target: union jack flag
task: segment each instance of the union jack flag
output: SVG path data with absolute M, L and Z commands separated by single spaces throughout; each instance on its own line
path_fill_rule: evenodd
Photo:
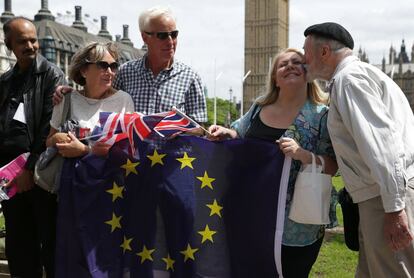
M 135 148 L 134 137 L 136 134 L 141 141 L 155 134 L 162 137 L 169 137 L 175 134 L 187 131 L 192 131 L 200 126 L 185 115 L 181 111 L 171 111 L 150 115 L 146 115 L 137 112 L 131 113 L 100 112 L 100 126 L 96 127 L 87 139 L 90 139 L 112 145 L 121 140 L 128 138 L 131 148 L 132 153 L 135 154 Z
M 175 134 L 188 131 L 191 131 L 200 127 L 198 124 L 193 121 L 191 121 L 188 117 L 177 111 L 171 111 L 168 115 L 157 124 L 154 129 L 155 132 L 162 137 L 168 137 Z

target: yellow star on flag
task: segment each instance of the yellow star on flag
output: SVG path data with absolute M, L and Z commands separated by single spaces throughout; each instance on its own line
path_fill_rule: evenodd
M 164 164 L 162 160 L 166 155 L 167 154 L 158 154 L 157 150 L 155 148 L 154 151 L 153 155 L 147 155 L 147 156 L 151 161 L 151 167 L 152 167 L 157 164 L 165 165 Z
M 181 168 L 179 169 L 182 169 L 186 167 L 188 167 L 192 169 L 194 169 L 192 165 L 192 161 L 196 159 L 197 158 L 189 157 L 188 158 L 187 152 L 184 152 L 183 156 L 184 157 L 175 159 L 180 162 L 181 162 Z
M 221 211 L 223 208 L 222 206 L 218 205 L 217 201 L 216 200 L 215 198 L 212 204 L 206 204 L 206 206 L 210 208 L 211 212 L 210 210 L 210 216 L 212 216 L 216 214 L 217 215 L 221 218 Z
M 166 270 L 168 271 L 170 268 L 173 272 L 174 270 L 174 266 L 175 260 L 174 260 L 171 258 L 170 257 L 169 253 L 166 258 L 162 258 L 162 259 L 166 264 Z
M 153 261 L 153 259 L 151 255 L 155 250 L 156 249 L 147 249 L 145 245 L 144 244 L 142 251 L 136 254 L 141 257 L 141 264 L 142 264 L 147 260 Z
M 124 238 L 123 243 L 119 246 L 123 249 L 123 253 L 125 253 L 126 250 L 132 251 L 132 249 L 130 245 L 130 244 L 133 239 L 134 238 L 129 238 L 129 239 L 124 236 Z
M 212 182 L 216 179 L 214 178 L 210 178 L 207 173 L 207 171 L 205 171 L 203 177 L 197 177 L 197 179 L 198 179 L 202 182 L 201 187 L 202 188 L 206 187 L 206 186 L 213 190 Z
M 210 230 L 208 225 L 206 225 L 205 229 L 202 231 L 197 232 L 202 236 L 202 242 L 200 243 L 204 243 L 207 239 L 208 240 L 212 242 L 213 242 L 213 235 L 217 233 L 218 232 Z
M 196 248 L 192 249 L 190 245 L 191 244 L 188 244 L 186 250 L 180 251 L 180 253 L 184 255 L 184 262 L 185 262 L 189 259 L 195 260 L 194 254 L 198 251 L 198 248 Z
M 125 177 L 126 176 L 128 176 L 131 172 L 135 174 L 139 174 L 138 173 L 136 169 L 136 167 L 141 163 L 139 162 L 132 163 L 134 162 L 132 162 L 128 159 L 127 158 L 127 163 L 121 166 L 121 168 L 125 169 L 126 171 Z
M 118 198 L 123 198 L 123 196 L 122 192 L 124 188 L 124 186 L 118 186 L 114 181 L 113 186 L 113 188 L 105 191 L 111 194 L 112 194 L 112 202 L 113 202 Z
M 122 216 L 117 217 L 114 212 L 113 214 L 112 212 L 112 219 L 108 221 L 104 222 L 107 224 L 111 226 L 111 233 L 117 228 L 121 229 L 121 226 L 120 221 L 122 217 Z

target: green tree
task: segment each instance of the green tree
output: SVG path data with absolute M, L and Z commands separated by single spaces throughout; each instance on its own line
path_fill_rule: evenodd
M 231 114 L 231 123 L 239 118 L 239 112 L 236 107 L 235 103 L 230 103 L 229 100 L 225 100 L 220 98 L 217 98 L 217 124 L 220 125 L 227 126 L 229 125 L 228 120 L 228 113 L 230 108 Z M 206 99 L 207 103 L 207 107 L 208 119 L 207 126 L 209 126 L 213 124 L 214 118 L 214 98 L 208 98 Z

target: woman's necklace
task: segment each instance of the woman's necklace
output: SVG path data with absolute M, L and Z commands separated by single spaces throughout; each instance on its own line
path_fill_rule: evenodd
M 109 89 L 105 91 L 100 98 L 93 98 L 89 97 L 86 91 L 87 90 L 81 90 L 79 93 L 83 96 L 86 103 L 90 105 L 94 105 L 99 102 L 99 101 L 108 97 L 111 95 L 112 95 L 112 89 Z

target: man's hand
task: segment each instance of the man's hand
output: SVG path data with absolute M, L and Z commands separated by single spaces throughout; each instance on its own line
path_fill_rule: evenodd
M 32 171 L 26 169 L 22 169 L 24 170 L 11 181 L 5 185 L 6 187 L 11 186 L 12 183 L 15 183 L 17 187 L 17 192 L 24 192 L 29 190 L 34 186 L 33 175 Z
M 99 156 L 105 156 L 108 154 L 111 147 L 111 145 L 105 143 L 99 142 L 95 142 L 92 147 L 91 150 L 92 154 Z
M 72 88 L 68 86 L 57 86 L 53 95 L 53 104 L 54 106 L 62 102 L 63 98 L 66 93 L 71 93 L 73 89 L 74 88 Z
M 407 217 L 405 210 L 400 210 L 400 211 L 388 213 L 385 213 L 384 220 L 384 236 L 386 241 L 391 249 L 395 252 L 406 248 L 410 244 L 413 239 L 413 236 L 409 229 Z

